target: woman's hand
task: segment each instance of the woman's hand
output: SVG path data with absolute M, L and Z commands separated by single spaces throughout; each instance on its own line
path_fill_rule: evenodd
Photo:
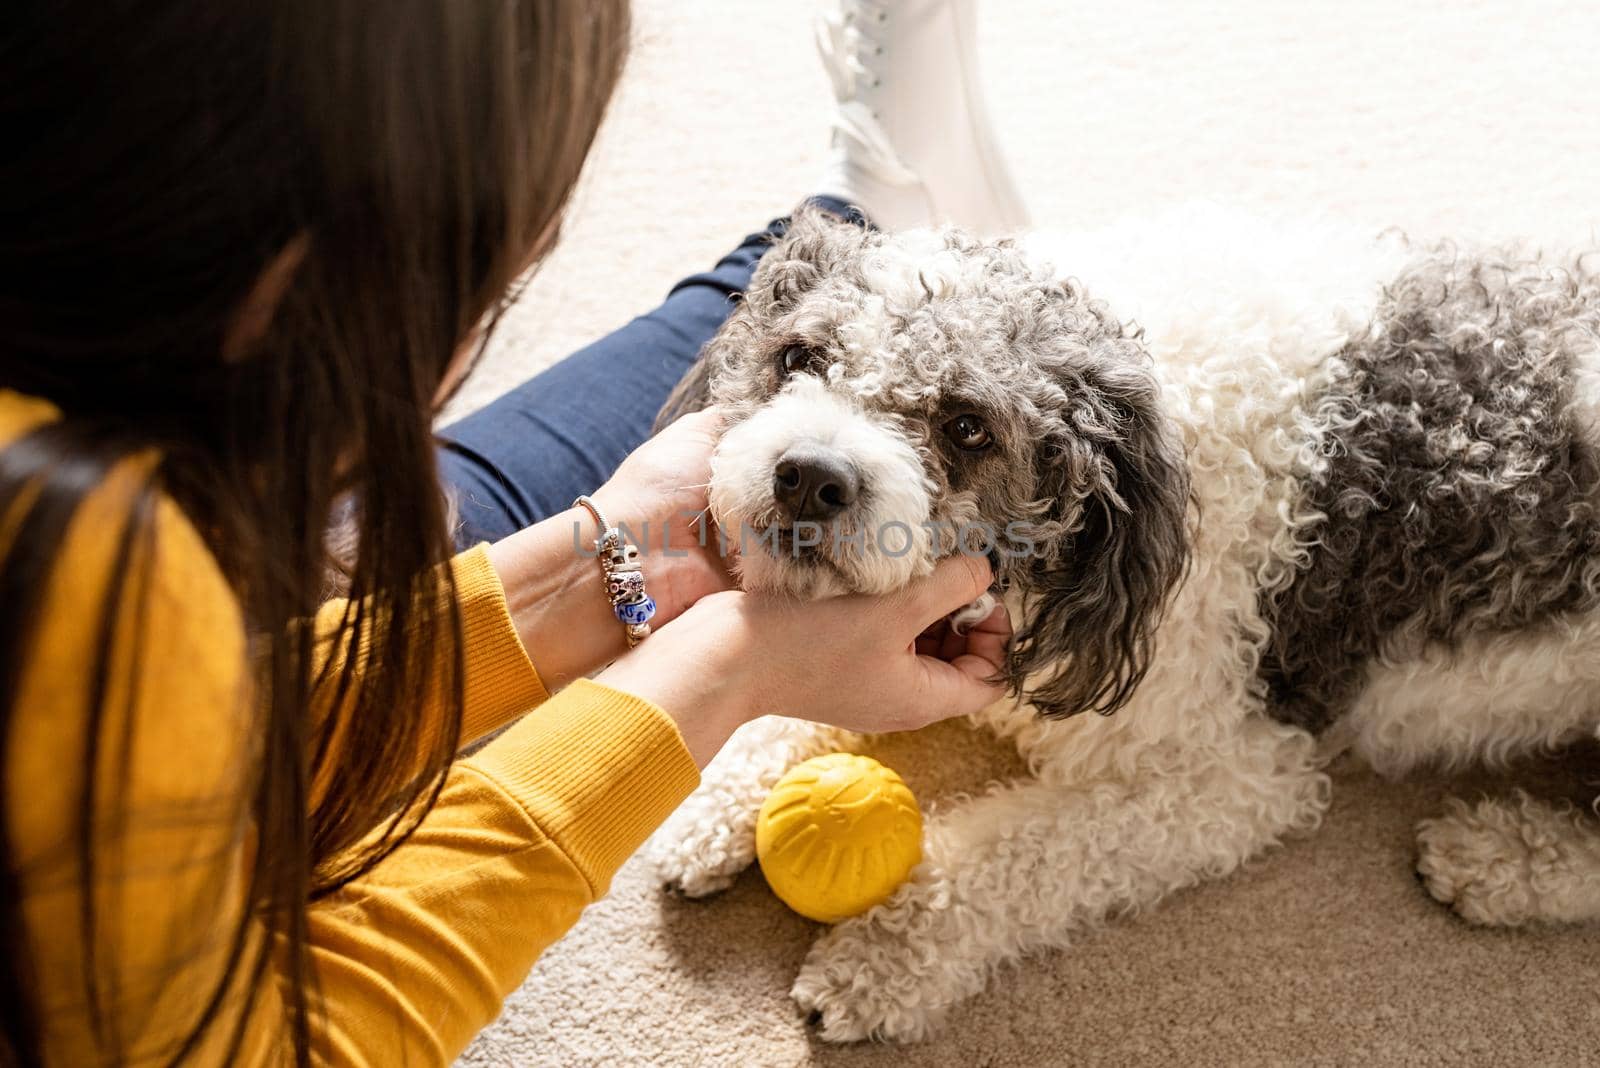
M 594 497 L 611 523 L 627 527 L 630 539 L 640 547 L 649 591 L 658 604 L 654 635 L 632 651 L 605 595 L 602 571 L 591 550 L 599 531 L 589 511 L 577 507 L 509 537 L 489 548 L 522 642 L 551 691 L 616 660 L 597 679 L 654 701 L 672 715 L 702 767 L 738 725 L 763 714 L 782 713 L 869 732 L 909 730 L 943 718 L 974 712 L 1004 693 L 993 681 L 1003 663 L 1011 628 L 1002 608 L 963 635 L 950 633 L 944 619 L 985 592 L 992 578 L 987 560 L 958 555 L 939 564 L 932 575 L 883 597 L 846 596 L 811 602 L 733 592 L 716 535 L 703 528 L 710 464 L 721 416 L 713 410 L 684 416 L 633 453 Z
M 711 458 L 721 420 L 715 409 L 684 416 L 632 453 L 608 482 L 592 494 L 610 523 L 626 528 L 628 539 L 640 549 L 648 588 L 658 608 L 653 626 L 662 627 L 706 595 L 732 587 L 714 528 L 703 534 Z M 587 508 L 575 507 L 501 540 L 489 548 L 490 560 L 502 580 L 512 618 L 527 652 L 551 692 L 595 670 L 627 651 L 625 632 L 606 597 L 603 572 L 593 550 L 600 530 Z
M 605 484 L 592 494 L 610 522 L 626 529 L 626 538 L 640 549 L 649 592 L 657 604 L 656 628 L 665 625 L 706 594 L 733 588 L 726 564 L 719 551 L 719 538 L 707 511 L 710 462 L 722 421 L 715 407 L 681 417 L 632 453 Z M 594 524 L 586 512 L 578 519 L 589 547 L 596 537 Z
M 940 562 L 932 574 L 893 594 L 878 597 L 848 596 L 810 602 L 733 592 L 707 596 L 596 677 L 598 681 L 651 700 L 673 716 L 695 760 L 703 767 L 739 725 L 763 714 L 776 713 L 810 719 L 868 733 L 914 729 L 948 717 L 976 712 L 1006 692 L 998 678 L 1011 630 L 1003 605 L 962 636 L 941 627 L 946 616 L 980 597 L 993 579 L 986 559 L 958 555 Z

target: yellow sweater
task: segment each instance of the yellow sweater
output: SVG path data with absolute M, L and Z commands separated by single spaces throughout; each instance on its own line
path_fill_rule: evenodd
M 607 887 L 617 868 L 698 782 L 698 772 L 670 717 L 644 700 L 583 680 L 549 698 L 513 627 L 499 581 L 481 545 L 452 561 L 467 634 L 464 740 L 477 738 L 540 706 L 474 755 L 453 765 L 440 800 L 413 837 L 367 876 L 310 909 L 309 936 L 322 1009 L 313 1016 L 313 1047 L 319 1062 L 341 1065 L 445 1065 L 489 1022 L 538 957 Z M 122 820 L 122 850 L 95 875 L 94 888 L 112 958 L 96 971 L 116 977 L 109 1004 L 131 1063 L 164 1063 L 192 1026 L 230 951 L 224 936 L 243 912 L 251 835 L 242 785 L 248 780 L 246 636 L 237 602 L 199 536 L 175 505 L 162 502 L 144 627 L 136 642 L 129 626 L 116 636 L 113 659 L 135 683 L 127 793 L 98 801 L 97 812 Z M 73 822 L 85 768 L 80 767 L 94 627 L 130 482 L 114 476 L 93 494 L 68 531 L 21 682 L 4 771 L 6 825 L 23 874 L 23 901 L 50 1063 L 90 1064 L 93 1053 L 85 1002 Z M 281 989 L 268 977 L 252 1002 L 234 992 L 194 1063 L 216 1063 L 233 1024 L 243 1019 L 246 1037 L 238 1064 L 280 1063 L 285 1053 Z M 45 403 L 0 390 L 0 447 L 58 414 Z M 103 731 L 123 726 L 115 683 Z

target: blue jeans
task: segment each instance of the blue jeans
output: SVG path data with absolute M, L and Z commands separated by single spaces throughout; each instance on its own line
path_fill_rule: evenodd
M 457 546 L 465 548 L 483 541 L 494 541 L 570 507 L 575 497 L 596 489 L 609 478 L 624 458 L 648 438 L 657 411 L 734 308 L 733 299 L 746 288 L 761 256 L 784 232 L 788 219 L 780 219 L 747 238 L 708 272 L 694 275 L 675 285 L 662 305 L 558 363 L 439 433 L 440 479 L 458 502 Z M 859 212 L 835 199 L 818 197 L 811 202 L 834 214 L 865 224 Z

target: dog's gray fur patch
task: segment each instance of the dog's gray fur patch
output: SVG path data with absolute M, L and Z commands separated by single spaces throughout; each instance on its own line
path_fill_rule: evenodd
M 1580 260 L 1563 267 L 1515 254 L 1462 259 L 1445 247 L 1412 266 L 1387 291 L 1369 332 L 1336 354 L 1346 370 L 1314 405 L 1328 432 L 1324 464 L 1304 477 L 1309 505 L 1324 514 L 1307 567 L 1262 607 L 1274 630 L 1263 666 L 1270 708 L 1278 719 L 1313 730 L 1325 729 L 1351 704 L 1373 656 L 1406 656 L 1428 641 L 1454 642 L 1469 633 L 1528 627 L 1562 613 L 1591 610 L 1600 599 L 1600 463 L 1586 414 L 1574 407 L 1575 372 L 1583 361 L 1594 362 L 1600 333 L 1600 278 Z

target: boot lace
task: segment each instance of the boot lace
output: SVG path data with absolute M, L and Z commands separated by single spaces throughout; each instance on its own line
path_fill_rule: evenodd
M 877 180 L 896 185 L 917 183 L 917 175 L 899 159 L 874 110 L 862 97 L 863 91 L 880 87 L 882 81 L 873 61 L 884 55 L 883 37 L 890 15 L 883 0 L 841 0 L 839 13 L 825 15 L 817 21 L 816 41 L 838 105 L 833 124 L 834 133 L 852 147 L 852 157 Z

